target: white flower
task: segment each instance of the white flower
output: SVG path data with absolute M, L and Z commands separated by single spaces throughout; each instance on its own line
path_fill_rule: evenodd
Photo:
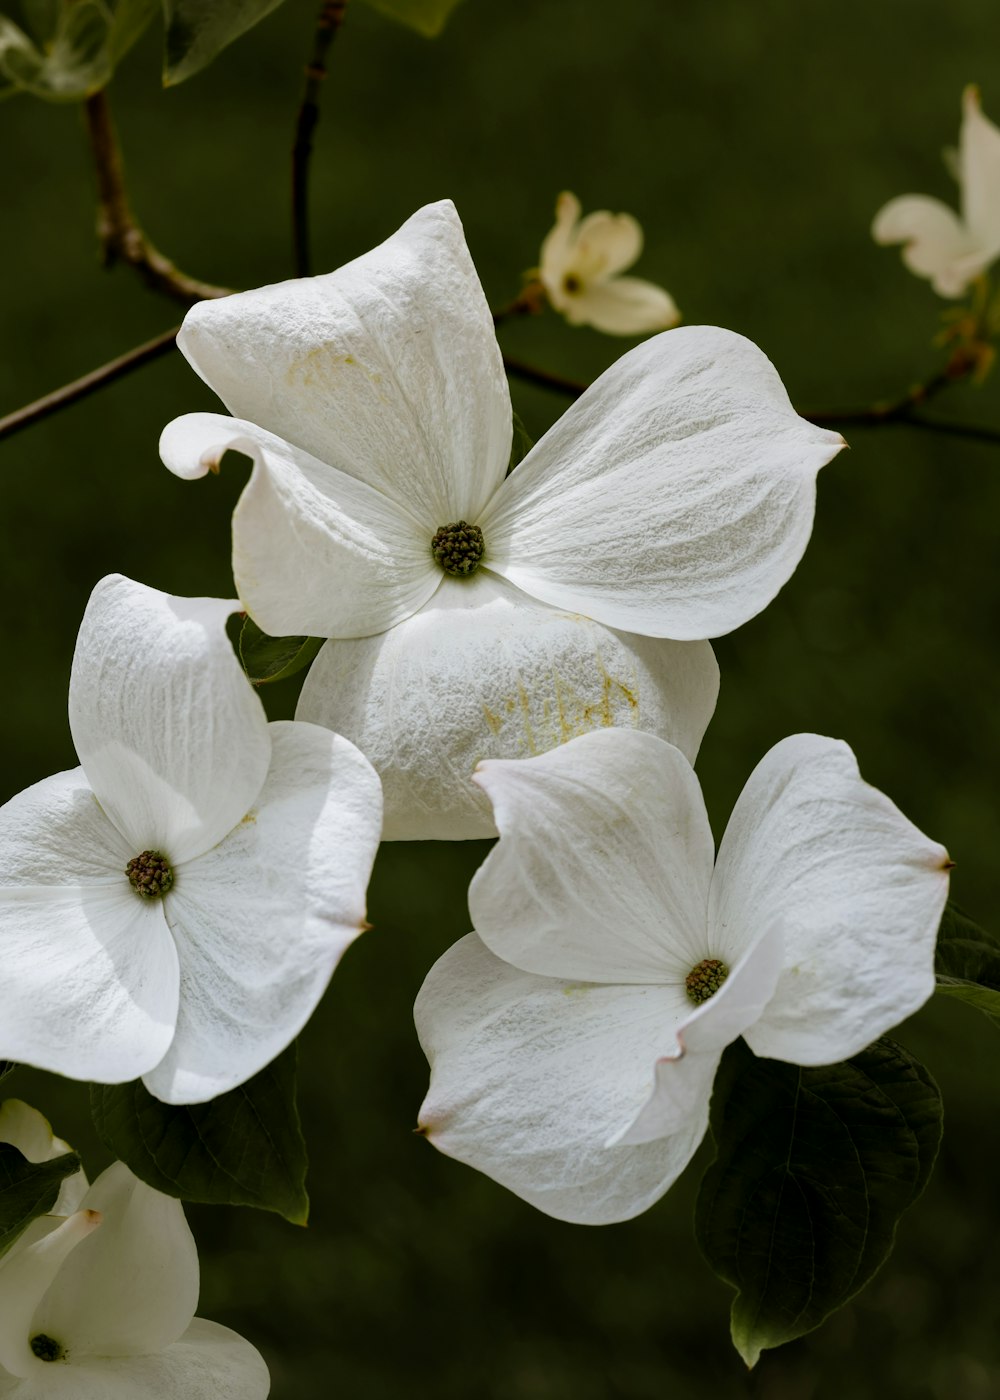
M 389 241 L 336 272 L 199 304 L 188 313 L 178 341 L 186 356 L 238 419 L 198 412 L 169 424 L 160 443 L 163 460 L 180 477 L 203 477 L 231 449 L 251 455 L 254 469 L 233 515 L 233 568 L 242 602 L 265 632 L 330 637 L 307 676 L 297 714 L 345 733 L 372 758 L 386 788 L 385 839 L 478 837 L 494 834 L 488 803 L 469 781 L 477 759 L 535 754 L 587 730 L 614 724 L 656 731 L 693 757 L 716 702 L 717 669 L 706 638 L 734 628 L 763 608 L 794 570 L 812 530 L 816 471 L 843 446 L 841 437 L 798 418 L 773 367 L 753 344 L 722 329 L 685 327 L 649 340 L 612 365 L 507 477 L 512 430 L 511 403 L 492 319 L 451 203 L 423 208 Z
M 562 1219 L 597 1224 L 635 1216 L 659 1198 L 683 1170 L 705 1133 L 713 1078 L 724 1047 L 742 1034 L 755 1054 L 803 1065 L 834 1064 L 856 1053 L 920 1006 L 932 992 L 935 936 L 947 891 L 947 853 L 925 837 L 881 794 L 863 782 L 846 744 L 808 734 L 782 740 L 757 766 L 735 808 L 714 865 L 711 833 L 697 780 L 683 754 L 647 733 L 611 731 L 588 735 L 537 759 L 483 764 L 476 778 L 492 799 L 501 838 L 470 887 L 470 912 L 477 932 L 459 941 L 433 967 L 417 999 L 414 1018 L 433 1071 L 420 1126 L 436 1147 L 486 1173 L 542 1210 Z
M 36 783 L 0 809 L 0 922 L 4 967 L 0 988 L 0 1056 L 81 1079 L 114 1084 L 142 1076 L 151 1093 L 172 1104 L 208 1100 L 248 1079 L 284 1049 L 309 1018 L 341 954 L 363 927 L 366 888 L 379 837 L 381 810 L 378 776 L 352 744 L 318 726 L 288 722 L 270 723 L 240 669 L 224 630 L 235 602 L 174 597 L 113 575 L 96 585 L 80 628 L 70 685 L 68 716 L 81 767 Z
M 880 244 L 903 243 L 903 261 L 916 275 L 930 279 L 934 290 L 943 297 L 958 298 L 1000 255 L 1000 130 L 982 114 L 978 90 L 970 85 L 963 94 L 963 113 L 957 167 L 961 198 L 961 215 L 936 198 L 923 195 L 903 195 L 892 200 L 879 211 L 872 225 L 873 238 Z
M 268 1370 L 256 1349 L 230 1329 L 194 1316 L 200 1286 L 197 1252 L 180 1203 L 140 1183 L 123 1163 L 115 1163 L 88 1190 L 82 1172 L 70 1179 L 78 1195 L 67 1215 L 53 1214 L 34 1222 L 0 1261 L 0 1396 L 16 1400 L 264 1400 L 269 1391 Z M 8 1138 L 28 1156 L 48 1125 L 26 1105 L 17 1105 L 16 1136 Z M 0 1131 L 10 1131 L 10 1122 L 0 1123 Z
M 556 201 L 556 222 L 541 246 L 539 276 L 551 304 L 573 325 L 587 324 L 609 334 L 636 335 L 675 327 L 681 316 L 672 298 L 663 288 L 645 280 L 619 275 L 639 258 L 643 241 L 642 228 L 631 215 L 597 211 L 581 219 L 581 203 L 571 192 L 562 192 Z

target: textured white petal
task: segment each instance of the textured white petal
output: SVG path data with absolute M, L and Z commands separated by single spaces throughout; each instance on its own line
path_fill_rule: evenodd
M 562 280 L 566 272 L 574 241 L 574 229 L 581 212 L 581 206 L 575 195 L 567 191 L 558 196 L 556 204 L 556 222 L 543 242 L 540 254 L 540 275 L 554 305 L 559 305 L 556 299 L 562 292 Z
M 77 1079 L 108 1083 L 128 1082 L 158 1063 L 173 1037 L 178 995 L 178 962 L 160 900 L 141 900 L 124 881 L 122 890 L 67 885 L 0 889 L 0 947 L 3 951 L 4 975 L 0 982 L 0 1056 Z
M 969 230 L 979 247 L 991 251 L 991 258 L 1000 253 L 1000 129 L 984 115 L 981 109 L 978 89 L 970 84 L 963 93 L 963 118 L 960 135 L 959 159 L 964 218 Z
M 215 1323 L 195 1318 L 183 1336 L 159 1354 L 129 1357 L 82 1357 L 78 1364 L 49 1364 L 29 1379 L 13 1383 L 8 1389 L 0 1378 L 0 1394 L 16 1400 L 266 1400 L 271 1385 L 267 1369 L 257 1350 L 235 1333 Z
M 465 243 L 461 223 L 450 200 L 423 208 L 382 245 L 329 275 L 274 285 L 194 306 L 186 317 L 177 341 L 183 353 L 234 415 L 257 423 L 310 454 L 371 485 L 434 527 L 461 518 L 473 521 L 505 473 L 510 451 L 512 422 L 509 393 L 489 308 Z
M 665 330 L 676 325 L 681 316 L 672 297 L 661 287 L 645 280 L 629 277 L 615 277 L 609 281 L 590 284 L 578 295 L 570 299 L 566 309 L 567 320 L 575 324 L 588 324 L 608 334 L 633 335 Z
M 58 1341 L 73 1360 L 86 1355 L 114 1356 L 157 1352 L 180 1337 L 192 1320 L 200 1288 L 197 1251 L 180 1202 L 143 1184 L 119 1161 L 100 1175 L 84 1198 L 84 1209 L 101 1213 L 102 1227 L 82 1242 L 68 1257 L 34 1312 L 31 1333 L 41 1333 Z
M 29 886 L 78 886 L 131 891 L 125 872 L 129 860 L 137 853 L 103 812 L 82 767 L 56 774 L 29 787 L 0 807 L 0 889 Z
M 69 715 L 74 741 L 87 777 L 103 809 L 134 847 L 132 855 L 154 848 L 175 865 L 211 847 L 242 818 L 259 793 L 269 761 L 270 741 L 264 710 L 243 673 L 226 634 L 226 620 L 239 604 L 215 599 L 174 597 L 117 575 L 105 577 L 93 590 L 78 636 L 70 684 Z
M 233 573 L 242 602 L 258 624 L 272 635 L 355 636 L 380 632 L 414 612 L 433 594 L 443 576 L 430 551 L 435 525 L 421 526 L 407 510 L 373 488 L 309 456 L 249 422 L 203 413 L 189 415 L 170 423 L 160 439 L 161 457 L 176 474 L 189 477 L 207 471 L 230 449 L 251 456 L 255 465 L 233 515 Z
M 538 757 L 524 760 L 484 762 L 475 779 L 491 799 L 500 839 L 471 883 L 468 903 L 477 934 L 495 955 L 528 972 L 595 982 L 674 984 L 683 993 L 684 979 L 693 966 L 711 953 L 707 945 L 707 910 L 715 847 L 698 782 L 687 759 L 675 748 L 648 733 L 611 729 L 585 735 Z
M 17 1377 L 29 1376 L 52 1365 L 37 1358 L 30 1349 L 30 1340 L 39 1331 L 32 1324 L 37 1307 L 68 1257 L 101 1223 L 100 1214 L 89 1209 L 74 1213 L 57 1228 L 25 1249 L 7 1254 L 0 1263 L 0 1366 Z
M 330 641 L 317 656 L 303 687 L 296 716 L 344 733 L 370 758 L 383 780 L 386 814 L 384 839 L 471 839 L 495 835 L 488 801 L 470 779 L 477 763 L 484 758 L 518 758 L 546 751 L 582 733 L 609 726 L 642 728 L 671 741 L 693 760 L 715 705 L 719 673 L 708 643 L 675 643 L 618 634 L 576 614 L 550 609 L 482 571 L 469 580 L 447 579 L 424 610 L 384 635 L 361 641 Z
M 430 1088 L 420 1114 L 421 1128 L 438 1149 L 486 1173 L 536 1207 L 561 1219 L 594 1225 L 629 1218 L 646 1209 L 667 1190 L 693 1155 L 707 1125 L 708 1097 L 694 1106 L 690 1120 L 673 1137 L 637 1147 L 607 1146 L 608 1140 L 633 1118 L 649 1094 L 655 1060 L 672 1041 L 682 1010 L 676 989 L 647 986 L 615 987 L 573 983 L 525 974 L 495 958 L 473 934 L 453 946 L 432 968 L 414 1005 L 417 1031 L 432 1068 Z
M 654 1091 L 632 1125 L 622 1132 L 618 1142 L 636 1144 L 652 1140 L 682 1129 L 703 1099 L 708 1099 L 722 1050 L 756 1022 L 773 995 L 784 964 L 784 940 L 781 925 L 775 925 L 764 933 L 733 967 L 721 988 L 689 1016 L 677 1030 L 677 1049 L 657 1062 Z
M 780 923 L 785 940 L 784 971 L 761 1019 L 745 1033 L 754 1053 L 805 1065 L 833 1063 L 853 1055 L 915 1011 L 933 992 L 936 935 L 947 894 L 947 852 L 919 832 L 886 797 L 860 779 L 855 758 L 845 743 L 813 735 L 796 735 L 777 744 L 757 766 L 738 801 L 721 845 L 711 895 L 710 926 L 715 954 L 727 960 L 756 937 L 759 930 Z
M 962 295 L 968 283 L 981 268 L 973 267 L 980 245 L 954 211 L 936 198 L 922 195 L 903 195 L 892 200 L 878 212 L 872 226 L 872 234 L 876 242 L 884 245 L 903 243 L 902 255 L 905 265 L 917 275 L 931 279 L 935 289 L 941 296 L 956 297 Z
M 605 624 L 646 635 L 696 639 L 727 633 L 760 611 L 791 575 L 805 548 L 812 527 L 816 471 L 844 446 L 840 436 L 807 423 L 795 413 L 776 371 L 760 350 L 743 337 L 712 327 L 685 327 L 657 336 L 624 355 L 566 412 L 504 483 L 480 520 L 490 568 L 544 602 L 582 612 Z
M 181 959 L 181 991 L 176 1036 L 165 1058 L 144 1080 L 151 1093 L 170 1103 L 202 1102 L 231 1089 L 256 1073 L 289 1044 L 311 1015 L 342 953 L 364 927 L 366 890 L 382 826 L 378 777 L 364 756 L 348 741 L 315 726 L 279 721 L 272 725 L 274 761 L 257 805 L 225 841 L 178 872 L 176 891 L 168 897 L 168 916 Z

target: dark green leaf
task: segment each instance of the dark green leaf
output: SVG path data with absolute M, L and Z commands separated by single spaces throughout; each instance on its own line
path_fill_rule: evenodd
M 508 476 L 523 459 L 533 446 L 533 442 L 528 433 L 519 415 L 514 411 L 513 416 L 513 433 L 511 451 L 507 469 Z
M 5 1060 L 0 1060 L 0 1081 L 7 1077 L 16 1067 L 16 1063 Z
M 265 633 L 247 616 L 244 621 L 239 638 L 239 650 L 241 662 L 248 677 L 254 685 L 280 680 L 291 676 L 311 662 L 323 644 L 323 639 L 306 637 L 272 637 Z
M 393 19 L 418 31 L 426 37 L 435 37 L 441 32 L 452 10 L 456 7 L 458 0 L 370 0 L 371 4 L 382 13 Z
M 945 908 L 938 934 L 936 957 L 937 991 L 962 1000 L 987 1014 L 1000 1026 L 1000 941 L 980 928 L 954 905 L 949 903 Z
M 68 1153 L 49 1161 L 35 1164 L 28 1161 L 18 1149 L 9 1143 L 0 1143 L 0 1254 L 4 1253 L 31 1222 L 52 1209 L 56 1201 L 62 1181 L 80 1169 L 80 1158 L 74 1153 Z
M 701 1184 L 696 1213 L 698 1243 L 715 1272 L 738 1291 L 730 1315 L 733 1342 L 751 1368 L 764 1348 L 779 1346 L 813 1329 L 860 1290 L 889 1256 L 899 1215 L 917 1199 L 926 1184 L 940 1144 L 942 1114 L 939 1091 L 926 1070 L 899 1046 L 885 1038 L 845 1063 L 810 1069 L 755 1057 L 741 1040 L 728 1048 L 716 1080 L 710 1122 L 718 1153 Z
M 306 1224 L 309 1203 L 305 1187 L 307 1158 L 296 1106 L 296 1050 L 294 1043 L 266 1068 L 242 1086 L 206 1104 L 170 1106 L 151 1096 L 140 1081 L 118 1086 L 91 1086 L 91 1108 L 96 1130 L 106 1146 L 142 1180 L 161 1192 L 188 1201 L 212 1204 L 247 1205 L 276 1212 L 296 1224 Z
M 255 25 L 280 4 L 282 0 L 163 0 L 166 22 L 166 53 L 164 82 L 168 85 L 179 83 L 202 69 L 212 62 L 219 52 L 246 31 Z

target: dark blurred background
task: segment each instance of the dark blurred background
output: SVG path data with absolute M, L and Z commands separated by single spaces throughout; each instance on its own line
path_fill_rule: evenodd
M 956 141 L 962 85 L 979 81 L 986 111 L 1000 121 L 1000 15 L 988 0 L 851 0 L 803 5 L 793 0 L 627 0 L 463 1 L 440 40 L 427 42 L 353 0 L 332 53 L 313 165 L 314 265 L 324 271 L 373 246 L 425 201 L 453 196 L 491 301 L 507 302 L 536 258 L 559 189 L 574 189 L 585 206 L 631 210 L 647 230 L 639 273 L 668 286 L 690 322 L 718 323 L 752 336 L 776 362 L 797 405 L 808 411 L 888 398 L 934 369 L 942 303 L 868 236 L 872 213 L 898 192 L 956 193 L 940 151 Z M 694 1246 L 689 1217 L 703 1158 L 646 1217 L 598 1230 L 555 1223 L 411 1134 L 427 1073 L 412 1028 L 411 1001 L 431 961 L 468 927 L 464 893 L 486 845 L 388 845 L 380 855 L 369 901 L 374 930 L 351 948 L 303 1039 L 302 1112 L 311 1150 L 312 1225 L 304 1231 L 255 1211 L 189 1208 L 204 1268 L 201 1313 L 234 1326 L 261 1347 L 272 1369 L 274 1398 L 581 1400 L 753 1396 L 768 1400 L 986 1400 L 1000 1394 L 997 1280 L 1000 1036 L 970 1008 L 934 1001 L 899 1033 L 940 1080 L 947 1109 L 945 1146 L 928 1193 L 902 1221 L 895 1257 L 858 1299 L 812 1336 L 766 1356 L 750 1378 L 727 1340 L 728 1290 L 713 1278 Z M 717 645 L 723 692 L 698 765 L 717 833 L 754 763 L 782 735 L 807 729 L 848 739 L 866 775 L 955 857 L 954 897 L 986 926 L 1000 927 L 998 777 L 1000 449 L 898 426 L 850 431 L 851 448 L 822 473 L 814 539 L 795 577 L 765 614 Z M 74 761 L 64 712 L 75 631 L 93 583 L 112 570 L 181 594 L 229 595 L 228 520 L 245 475 L 234 457 L 219 477 L 185 485 L 159 466 L 156 437 L 167 420 L 215 401 L 176 354 L 1 445 L 4 797 Z M 147 34 L 112 86 L 135 210 L 156 244 L 196 277 L 246 287 L 290 276 L 289 151 L 318 0 L 289 0 L 201 75 L 166 93 L 159 86 L 159 34 Z M 94 190 L 79 110 L 18 97 L 0 108 L 0 168 L 3 180 L 0 415 L 170 327 L 180 315 L 126 270 L 102 271 L 93 238 Z M 631 343 L 568 327 L 553 314 L 502 331 L 509 353 L 581 378 L 595 375 Z M 89 1125 L 84 1087 L 21 1069 L 3 1087 L 37 1105 L 98 1172 L 107 1160 Z M 956 388 L 936 411 L 1000 428 L 996 375 L 982 388 Z M 536 438 L 565 406 L 556 395 L 514 384 L 515 405 Z M 291 714 L 297 685 L 289 681 L 267 695 L 275 716 Z

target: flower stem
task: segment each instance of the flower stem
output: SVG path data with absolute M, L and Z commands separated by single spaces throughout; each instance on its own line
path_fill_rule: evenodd
M 313 135 L 320 116 L 319 99 L 322 85 L 327 76 L 326 57 L 334 37 L 343 22 L 348 0 L 324 0 L 317 22 L 312 59 L 305 69 L 306 84 L 297 119 L 292 155 L 292 213 L 295 275 L 300 277 L 309 276 L 311 268 L 308 207 L 309 201 L 309 167 L 313 144 Z
M 84 109 L 98 186 L 98 235 L 101 243 L 103 263 L 108 268 L 120 261 L 134 267 L 146 285 L 186 305 L 205 299 L 227 295 L 230 289 L 203 282 L 182 272 L 149 241 L 134 218 L 126 192 L 122 154 L 119 146 L 106 90 L 101 90 L 86 100 Z

